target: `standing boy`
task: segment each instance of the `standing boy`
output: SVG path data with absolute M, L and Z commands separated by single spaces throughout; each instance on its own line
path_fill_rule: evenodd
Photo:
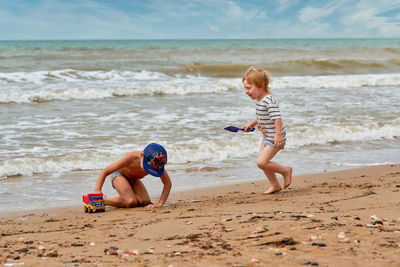
M 286 188 L 291 184 L 292 178 L 292 168 L 289 166 L 283 166 L 276 162 L 272 161 L 275 155 L 282 149 L 283 149 L 286 141 L 286 131 L 283 126 L 281 116 L 278 105 L 273 97 L 269 88 L 270 76 L 265 70 L 252 67 L 250 67 L 243 76 L 242 81 L 246 93 L 251 99 L 256 100 L 256 117 L 250 122 L 244 126 L 244 131 L 249 131 L 250 127 L 258 126 L 258 129 L 264 134 L 261 143 L 260 143 L 259 154 L 257 161 L 257 166 L 263 171 L 272 186 L 262 194 L 269 194 L 281 191 L 282 187 L 277 178 L 276 173 L 283 175 L 284 184 L 284 188 Z

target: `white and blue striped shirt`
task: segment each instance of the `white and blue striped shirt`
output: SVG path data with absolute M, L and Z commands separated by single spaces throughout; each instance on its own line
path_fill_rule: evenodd
M 262 127 L 262 129 L 267 131 L 267 136 L 264 136 L 267 140 L 273 143 L 276 131 L 274 119 L 282 118 L 280 112 L 278 105 L 272 95 L 267 95 L 260 101 L 256 101 L 256 115 L 258 124 Z M 284 140 L 286 136 L 286 131 L 282 124 L 282 136 Z

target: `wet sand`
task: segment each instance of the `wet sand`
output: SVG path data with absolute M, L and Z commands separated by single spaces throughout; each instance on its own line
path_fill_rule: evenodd
M 292 177 L 292 185 L 281 192 L 266 196 L 261 194 L 268 188 L 267 180 L 184 192 L 171 195 L 166 206 L 151 211 L 144 208 L 120 209 L 107 207 L 104 213 L 85 214 L 82 206 L 47 210 L 38 210 L 16 214 L 0 214 L 1 233 L 0 240 L 0 264 L 4 266 L 91 266 L 284 266 L 292 265 L 327 266 L 400 266 L 400 164 L 395 164 Z

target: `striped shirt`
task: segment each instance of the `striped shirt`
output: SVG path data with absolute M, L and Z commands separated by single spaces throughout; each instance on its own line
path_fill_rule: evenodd
M 267 95 L 260 101 L 256 101 L 256 115 L 258 124 L 262 127 L 262 129 L 267 131 L 267 136 L 263 136 L 270 142 L 274 143 L 274 139 L 276 131 L 274 119 L 275 120 L 282 117 L 281 116 L 278 105 L 272 95 Z M 282 123 L 282 137 L 285 141 L 286 131 Z

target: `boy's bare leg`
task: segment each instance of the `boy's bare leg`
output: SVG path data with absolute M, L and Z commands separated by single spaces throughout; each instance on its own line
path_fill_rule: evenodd
M 264 172 L 268 179 L 271 184 L 271 186 L 269 189 L 262 193 L 263 195 L 275 193 L 281 191 L 282 189 L 281 185 L 280 185 L 276 176 L 275 173 L 264 170 Z
M 288 186 L 291 184 L 292 178 L 292 167 L 287 167 L 287 171 L 283 176 L 284 184 L 284 188 L 290 187 Z
M 257 160 L 257 166 L 261 169 L 263 170 L 269 181 L 271 185 L 271 187 L 266 191 L 262 193 L 265 194 L 269 194 L 281 191 L 282 190 L 282 186 L 280 185 L 278 180 L 273 170 L 268 169 L 268 165 L 269 165 L 271 159 L 278 153 L 280 149 L 268 146 L 265 146 L 262 142 L 260 145 L 260 151 L 259 156 Z
M 142 181 L 138 180 L 132 185 L 133 192 L 137 200 L 137 205 L 140 206 L 145 206 L 152 203 L 150 199 L 150 197 Z
M 122 198 L 118 195 L 110 197 L 107 197 L 105 194 L 104 196 L 104 202 L 105 206 L 123 207 L 126 207 Z
M 113 181 L 113 185 L 114 187 L 117 191 L 119 195 L 108 198 L 109 197 L 105 197 L 104 200 L 105 205 L 108 206 L 106 205 L 117 207 L 132 207 L 137 206 L 138 202 L 133 190 L 131 186 L 127 180 L 123 177 L 121 176 L 117 176 Z
M 259 157 L 257 161 L 257 165 L 262 169 L 268 178 L 271 184 L 271 188 L 264 192 L 263 194 L 268 194 L 280 191 L 282 188 L 277 179 L 275 173 L 279 173 L 283 176 L 284 184 L 284 188 L 287 188 L 291 184 L 292 176 L 292 169 L 290 166 L 285 167 L 275 162 L 269 161 L 279 152 L 280 148 L 271 147 L 269 146 L 265 146 L 261 142 L 260 148 L 260 152 Z
M 275 173 L 279 173 L 283 176 L 284 184 L 284 188 L 286 188 L 291 184 L 292 176 L 292 168 L 288 166 L 283 166 L 275 162 L 270 161 L 267 165 L 266 168 L 268 171 L 271 171 Z

